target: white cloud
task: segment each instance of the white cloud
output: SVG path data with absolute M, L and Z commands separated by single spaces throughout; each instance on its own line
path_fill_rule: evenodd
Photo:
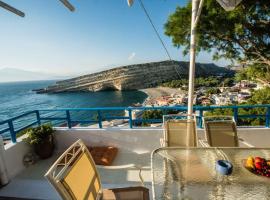
M 135 54 L 137 53 L 133 52 L 128 56 L 128 60 L 132 61 L 135 57 L 137 55 Z

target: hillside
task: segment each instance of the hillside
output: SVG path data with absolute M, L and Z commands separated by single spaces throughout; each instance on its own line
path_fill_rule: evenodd
M 19 69 L 15 68 L 2 68 L 4 69 L 0 69 L 0 82 L 5 82 L 24 81 L 28 81 L 47 80 L 53 80 L 67 78 L 65 77 L 59 76 L 52 74 L 39 72 L 29 71 Z
M 54 93 L 65 92 L 88 91 L 97 92 L 95 91 L 110 90 L 134 90 L 152 87 L 164 82 L 176 79 L 188 77 L 188 62 L 170 61 L 163 61 L 159 62 L 156 62 L 140 64 L 118 67 L 100 72 L 77 77 L 57 82 L 56 84 L 43 89 L 37 90 L 38 93 Z M 234 73 L 226 68 L 216 66 L 215 64 L 208 64 L 196 63 L 196 76 L 215 76 L 223 74 L 229 74 Z

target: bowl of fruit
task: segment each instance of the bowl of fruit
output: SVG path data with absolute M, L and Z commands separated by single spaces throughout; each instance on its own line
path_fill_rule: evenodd
M 259 157 L 255 157 L 249 156 L 248 158 L 243 160 L 243 164 L 245 168 L 254 174 L 261 176 L 264 176 L 270 178 L 270 160 L 267 160 L 263 158 Z

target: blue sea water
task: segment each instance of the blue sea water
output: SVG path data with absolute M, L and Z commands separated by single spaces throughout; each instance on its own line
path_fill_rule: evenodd
M 52 94 L 37 94 L 31 90 L 36 89 L 43 88 L 54 83 L 55 81 L 30 81 L 28 82 L 0 83 L 0 122 L 28 111 L 40 109 L 70 108 L 79 108 L 108 107 L 125 106 L 129 106 L 133 103 L 143 102 L 147 96 L 145 93 L 138 91 L 113 91 L 91 92 L 66 93 Z M 85 119 L 89 118 L 90 114 L 88 113 L 82 112 L 80 113 L 73 114 L 74 117 L 78 117 L 81 119 Z M 21 122 L 17 122 L 20 124 Z

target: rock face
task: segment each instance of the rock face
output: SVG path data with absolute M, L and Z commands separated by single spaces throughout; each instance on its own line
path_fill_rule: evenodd
M 187 78 L 188 74 L 189 62 L 167 61 L 163 61 L 161 62 L 157 62 L 141 64 L 132 65 L 114 68 L 112 69 L 100 72 L 77 77 L 70 79 L 56 82 L 56 84 L 43 89 L 36 90 L 37 93 L 56 93 L 65 92 L 88 91 L 97 92 L 95 91 L 110 90 L 134 90 L 157 86 L 160 83 L 181 78 Z M 219 67 L 213 64 L 204 64 L 196 63 L 196 76 L 210 76 L 223 75 L 233 72 L 223 67 Z

